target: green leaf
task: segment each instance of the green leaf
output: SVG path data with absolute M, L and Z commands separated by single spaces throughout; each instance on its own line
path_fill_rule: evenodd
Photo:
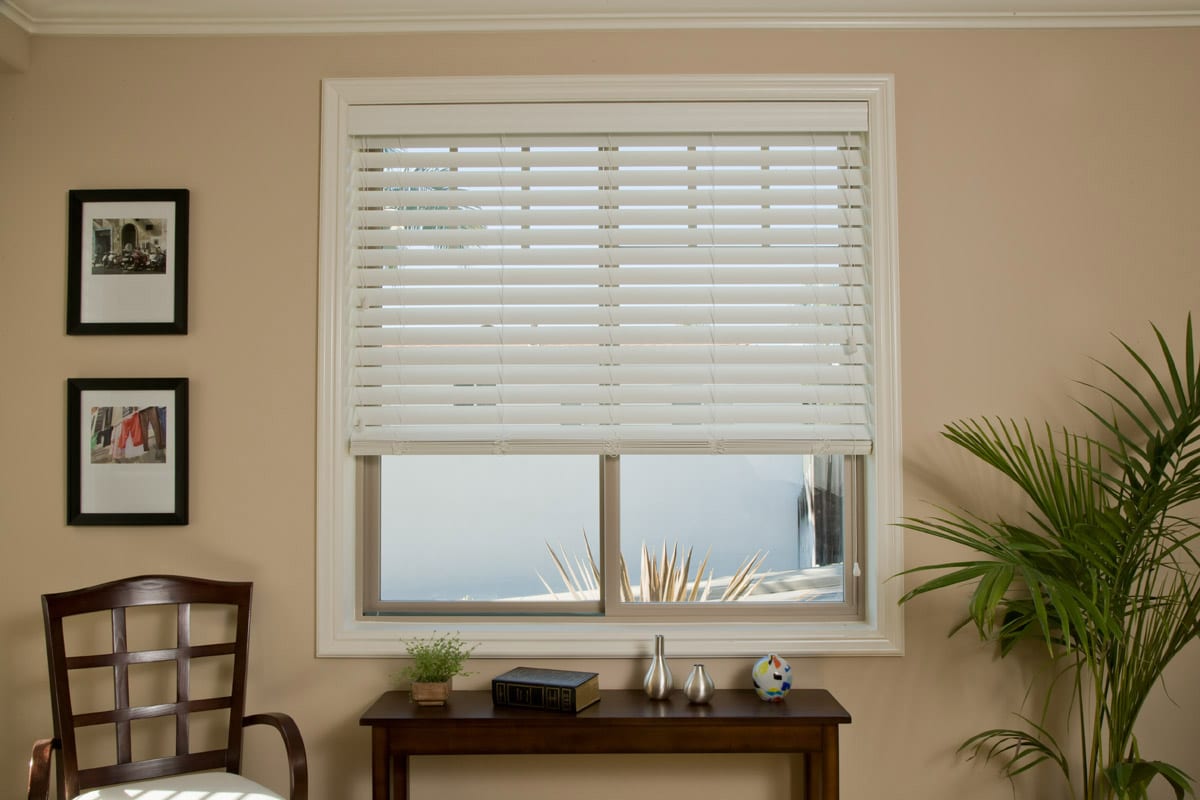
M 1176 800 L 1181 800 L 1194 794 L 1190 781 L 1190 776 L 1172 765 L 1159 761 L 1134 760 L 1122 761 L 1111 765 L 1103 772 L 1109 785 L 1119 798 L 1139 798 L 1145 796 L 1148 786 L 1155 777 L 1162 777 L 1171 787 L 1175 794 Z
M 1031 769 L 1039 764 L 1049 761 L 1057 765 L 1069 781 L 1069 766 L 1066 758 L 1055 740 L 1041 727 L 1022 717 L 1025 722 L 1034 728 L 1034 733 L 1021 730 L 1000 728 L 984 731 L 966 740 L 958 749 L 959 754 L 970 750 L 970 758 L 983 757 L 986 762 L 997 760 L 1002 762 L 1002 772 L 1007 778 L 1012 778 Z

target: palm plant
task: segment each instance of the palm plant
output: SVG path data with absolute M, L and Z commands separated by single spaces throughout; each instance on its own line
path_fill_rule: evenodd
M 948 424 L 943 436 L 999 471 L 1022 491 L 1032 507 L 1024 521 L 990 520 L 965 512 L 902 521 L 903 527 L 965 546 L 978 557 L 908 569 L 905 574 L 933 570 L 941 573 L 905 593 L 900 602 L 946 587 L 972 583 L 966 618 L 955 630 L 972 623 L 984 639 L 997 642 L 1001 656 L 1009 655 L 1018 642 L 1032 638 L 1043 643 L 1054 668 L 1040 720 L 1022 717 L 1026 727 L 990 729 L 967 740 L 960 749 L 1000 762 L 1010 778 L 1048 760 L 1061 768 L 1072 797 L 1093 800 L 1146 798 L 1148 784 L 1159 776 L 1170 784 L 1178 798 L 1192 794 L 1189 776 L 1167 763 L 1142 759 L 1134 732 L 1139 713 L 1167 664 L 1200 630 L 1200 562 L 1192 549 L 1200 528 L 1185 506 L 1200 498 L 1200 381 L 1189 315 L 1183 354 L 1174 353 L 1157 326 L 1154 330 L 1162 360 L 1157 369 L 1123 340 L 1118 340 L 1132 361 L 1129 376 L 1106 364 L 1100 364 L 1116 384 L 1112 390 L 1086 384 L 1100 395 L 1099 402 L 1080 405 L 1101 430 L 1097 438 L 1067 431 L 1036 433 L 1032 425 L 998 420 L 968 420 Z M 1050 700 L 1066 694 L 1067 726 L 1079 740 L 1080 753 L 1073 759 L 1051 733 Z
M 709 570 L 707 580 L 703 576 L 709 560 L 707 553 L 692 578 L 693 549 L 689 547 L 681 563 L 679 559 L 679 543 L 674 544 L 669 552 L 665 540 L 657 558 L 644 542 L 641 547 L 641 579 L 635 592 L 623 554 L 619 554 L 621 596 L 624 602 L 707 602 L 713 590 L 713 570 Z M 583 538 L 587 556 L 586 563 L 577 557 L 572 561 L 564 551 L 561 558 L 547 541 L 546 546 L 562 581 L 573 598 L 579 599 L 589 592 L 599 592 L 600 570 L 585 533 Z M 739 600 L 753 593 L 763 578 L 758 572 L 767 556 L 762 550 L 747 556 L 721 592 L 719 600 L 725 602 Z M 551 594 L 556 594 L 539 572 L 538 578 Z

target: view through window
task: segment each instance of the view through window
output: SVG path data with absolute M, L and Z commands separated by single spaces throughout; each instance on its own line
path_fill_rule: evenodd
M 620 458 L 620 595 L 612 602 L 839 602 L 844 599 L 843 562 L 845 551 L 843 457 L 792 455 L 631 455 Z M 383 456 L 380 475 L 380 599 L 385 603 L 469 602 L 485 601 L 554 602 L 600 600 L 602 581 L 599 459 L 590 455 L 431 456 Z M 616 530 L 607 536 L 607 546 L 616 546 Z

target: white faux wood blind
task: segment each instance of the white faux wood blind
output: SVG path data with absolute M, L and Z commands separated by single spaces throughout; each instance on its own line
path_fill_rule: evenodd
M 354 135 L 350 197 L 350 441 L 353 454 L 456 452 L 870 452 L 871 438 L 866 133 L 856 132 L 654 134 Z

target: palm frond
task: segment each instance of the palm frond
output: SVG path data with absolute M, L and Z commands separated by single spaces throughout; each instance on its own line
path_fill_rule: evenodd
M 1024 717 L 1019 717 L 1034 729 L 1033 733 L 1018 729 L 991 729 L 972 736 L 959 747 L 959 752 L 971 752 L 970 758 L 982 757 L 986 761 L 998 760 L 1002 762 L 1002 771 L 1005 776 L 1011 778 L 1047 761 L 1057 765 L 1070 782 L 1070 767 L 1068 759 L 1055 739 L 1046 728 Z
M 698 568 L 692 574 L 693 548 L 689 547 L 681 556 L 679 542 L 669 546 L 665 540 L 656 554 L 652 554 L 649 547 L 643 542 L 640 552 L 640 580 L 636 594 L 623 555 L 618 554 L 621 599 L 626 602 L 680 603 L 707 601 L 712 591 L 713 574 L 710 569 L 706 575 L 711 549 L 705 555 Z M 601 570 L 584 531 L 585 557 L 570 558 L 564 549 L 557 552 L 549 542 L 545 543 L 552 562 L 571 599 L 580 600 L 587 594 L 598 593 L 601 581 Z M 767 552 L 758 551 L 744 559 L 727 583 L 718 600 L 727 602 L 742 599 L 755 591 L 765 576 L 761 571 Z M 541 574 L 535 573 L 551 597 L 559 597 Z
M 1129 760 L 1116 763 L 1107 768 L 1104 774 L 1109 786 L 1119 797 L 1127 798 L 1145 797 L 1147 788 L 1154 778 L 1161 777 L 1168 783 L 1174 792 L 1176 800 L 1184 800 L 1185 796 L 1194 796 L 1189 774 L 1171 765 L 1158 761 Z

